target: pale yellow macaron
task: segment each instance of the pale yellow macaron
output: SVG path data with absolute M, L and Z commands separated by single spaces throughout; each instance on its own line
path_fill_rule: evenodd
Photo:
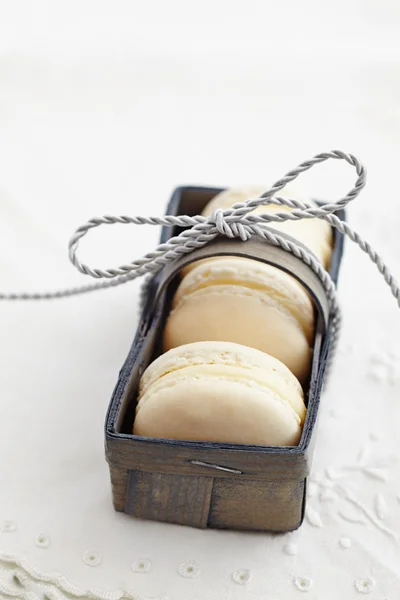
M 314 332 L 314 310 L 312 302 L 306 291 L 295 279 L 279 269 L 254 260 L 235 257 L 225 257 L 203 261 L 192 269 L 182 280 L 173 298 L 172 307 L 165 326 L 163 341 L 164 351 L 186 344 L 199 341 L 224 341 L 235 342 L 267 353 L 283 362 L 302 383 L 306 383 L 310 370 Z
M 296 221 L 287 221 L 280 223 L 269 223 L 270 227 L 284 232 L 296 239 L 309 248 L 321 262 L 325 268 L 329 267 L 333 241 L 332 229 L 328 223 L 320 219 L 303 219 Z M 250 198 L 258 198 L 269 186 L 256 185 L 230 189 L 224 191 L 215 196 L 206 206 L 202 213 L 205 216 L 209 216 L 218 208 L 226 209 L 238 202 L 243 202 Z M 294 189 L 287 186 L 282 191 L 277 193 L 276 196 L 290 199 L 294 199 L 315 206 L 315 202 L 307 198 L 300 196 Z M 289 212 L 294 209 L 284 206 L 280 206 L 272 204 L 257 207 L 251 214 L 273 213 L 280 212 Z
M 278 360 L 264 353 L 242 345 L 226 342 L 197 342 L 173 349 L 157 358 L 145 371 L 139 384 L 138 401 L 133 433 L 137 435 L 173 439 L 209 441 L 280 446 L 293 446 L 299 443 L 306 412 L 302 388 L 291 372 Z

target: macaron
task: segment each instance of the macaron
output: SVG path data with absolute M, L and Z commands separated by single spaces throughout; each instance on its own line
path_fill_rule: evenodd
M 284 232 L 296 239 L 310 249 L 321 262 L 325 268 L 329 267 L 333 243 L 333 239 L 332 228 L 327 222 L 320 219 L 315 218 L 313 219 L 303 219 L 296 221 L 286 221 L 279 223 L 271 222 L 269 225 L 276 230 Z M 225 190 L 217 195 L 207 204 L 202 213 L 205 216 L 209 216 L 218 208 L 226 209 L 238 202 L 243 202 L 250 198 L 258 198 L 269 186 L 257 185 L 253 185 Z M 310 199 L 302 196 L 291 187 L 286 186 L 283 190 L 275 195 L 285 198 L 295 199 L 313 206 L 317 204 Z M 262 205 L 253 210 L 250 214 L 259 214 L 283 212 L 289 212 L 294 210 L 288 207 L 270 204 L 268 205 Z
M 279 269 L 255 260 L 233 257 L 224 257 L 203 261 L 192 268 L 181 281 L 173 298 L 171 311 L 167 319 L 163 336 L 163 351 L 193 342 L 204 341 L 222 341 L 238 343 L 267 353 L 284 363 L 302 384 L 306 383 L 310 370 L 314 332 L 314 308 L 309 295 L 297 280 Z
M 171 439 L 208 441 L 275 446 L 293 446 L 299 443 L 306 411 L 301 385 L 287 367 L 275 358 L 252 348 L 229 342 L 212 342 L 208 341 L 188 344 L 173 349 L 158 357 L 144 372 L 139 385 L 137 407 L 133 433 L 137 435 Z

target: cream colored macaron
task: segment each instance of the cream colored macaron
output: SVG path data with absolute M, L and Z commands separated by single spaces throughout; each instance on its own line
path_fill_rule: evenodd
M 298 445 L 306 412 L 302 388 L 294 376 L 281 362 L 266 354 L 248 347 L 228 342 L 197 342 L 173 349 L 157 358 L 146 370 L 140 382 L 137 408 L 133 431 L 136 435 L 174 439 L 285 446 Z
M 198 341 L 231 341 L 260 350 L 282 361 L 302 383 L 306 383 L 310 369 L 314 331 L 314 310 L 312 302 L 306 291 L 295 279 L 279 269 L 254 260 L 234 257 L 225 257 L 203 261 L 192 269 L 182 280 L 175 294 L 164 331 L 163 346 L 165 351 L 178 346 Z
M 298 240 L 310 249 L 322 263 L 325 268 L 329 267 L 333 241 L 332 229 L 328 223 L 320 219 L 302 219 L 297 221 L 287 221 L 280 223 L 270 223 L 271 227 L 284 232 Z M 202 213 L 205 216 L 209 216 L 218 208 L 226 209 L 238 202 L 243 202 L 250 198 L 258 198 L 269 186 L 259 186 L 248 186 L 226 190 L 218 194 L 208 203 Z M 302 197 L 293 189 L 288 186 L 275 195 L 294 200 L 295 199 L 308 204 L 315 205 L 315 202 L 307 198 Z M 280 212 L 289 212 L 293 210 L 288 207 L 271 204 L 257 207 L 251 214 L 273 213 Z

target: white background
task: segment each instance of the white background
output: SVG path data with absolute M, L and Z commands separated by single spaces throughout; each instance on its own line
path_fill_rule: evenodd
M 352 224 L 383 253 L 396 274 L 400 271 L 399 259 L 400 59 L 400 5 L 396 0 L 244 2 L 47 1 L 0 1 L 0 267 L 2 290 L 41 290 L 88 282 L 68 264 L 67 241 L 75 228 L 90 217 L 103 214 L 160 215 L 173 188 L 180 184 L 229 185 L 271 182 L 313 154 L 337 147 L 356 154 L 369 169 L 369 186 L 349 211 Z M 307 598 L 357 598 L 356 578 L 371 578 L 375 585 L 370 597 L 379 600 L 400 598 L 400 581 L 395 582 L 400 556 L 398 544 L 371 522 L 350 523 L 339 516 L 344 499 L 310 498 L 310 505 L 320 514 L 322 527 L 306 524 L 293 536 L 299 552 L 290 558 L 282 551 L 288 537 L 199 531 L 138 521 L 113 513 L 103 447 L 103 421 L 110 395 L 135 331 L 138 283 L 116 289 L 51 303 L 0 305 L 0 522 L 9 518 L 17 524 L 16 532 L 0 532 L 0 551 L 23 556 L 44 571 L 58 571 L 81 585 L 113 590 L 128 588 L 146 596 L 170 595 L 174 600 L 202 598 L 298 598 L 293 578 L 304 575 L 314 582 Z M 383 526 L 400 532 L 399 473 L 387 457 L 396 457 L 399 416 L 398 338 L 400 327 L 395 302 L 366 258 L 348 244 L 341 286 L 345 323 L 342 348 L 329 392 L 324 398 L 314 471 L 325 478 L 326 467 L 355 466 L 361 448 L 369 465 L 384 457 L 388 465 L 379 479 L 363 476 L 361 466 L 347 472 L 344 481 L 373 513 L 384 498 Z M 134 226 L 97 232 L 82 246 L 82 257 L 93 266 L 116 266 L 154 248 L 159 231 Z M 351 186 L 355 174 L 342 163 L 316 168 L 299 182 L 299 189 L 332 200 Z M 183 579 L 176 570 L 185 560 L 196 560 L 202 573 L 194 579 Z M 103 559 L 97 568 L 89 568 L 81 558 L 88 548 L 98 551 Z M 252 571 L 248 585 L 236 586 L 230 574 L 241 567 Z M 135 574 L 130 563 L 144 557 L 153 561 L 150 573 Z M 35 547 L 35 536 L 43 532 L 52 539 L 48 549 Z M 353 545 L 345 552 L 337 542 L 346 535 Z

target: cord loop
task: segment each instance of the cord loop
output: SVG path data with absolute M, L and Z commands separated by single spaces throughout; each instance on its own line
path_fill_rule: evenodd
M 19 293 L 0 293 L 0 300 L 32 300 L 61 298 L 119 285 L 147 274 L 155 274 L 168 264 L 181 256 L 205 245 L 219 235 L 230 237 L 238 237 L 244 241 L 254 236 L 281 247 L 286 251 L 292 253 L 312 268 L 323 284 L 329 303 L 332 334 L 331 357 L 336 346 L 340 324 L 340 314 L 334 283 L 317 258 L 297 243 L 286 239 L 268 225 L 285 221 L 315 218 L 323 219 L 359 246 L 362 251 L 367 254 L 383 277 L 400 307 L 400 289 L 390 271 L 377 252 L 355 231 L 346 223 L 340 220 L 334 213 L 346 206 L 356 198 L 366 183 L 366 170 L 355 156 L 338 150 L 316 155 L 289 172 L 258 198 L 253 198 L 241 203 L 237 203 L 227 210 L 217 209 L 210 217 L 181 215 L 167 215 L 163 217 L 153 217 L 105 216 L 92 219 L 78 228 L 73 235 L 69 243 L 69 257 L 74 266 L 82 273 L 103 281 L 80 287 L 39 294 Z M 105 269 L 93 268 L 81 262 L 77 255 L 78 247 L 81 240 L 89 231 L 100 226 L 122 224 L 176 226 L 184 229 L 180 234 L 159 245 L 155 250 L 127 264 L 114 268 Z M 277 194 L 300 175 L 314 166 L 331 159 L 343 160 L 356 169 L 357 178 L 354 185 L 345 196 L 332 203 L 326 203 L 317 207 L 297 200 L 279 197 Z M 273 204 L 290 208 L 290 211 L 259 214 L 252 213 L 256 207 Z

